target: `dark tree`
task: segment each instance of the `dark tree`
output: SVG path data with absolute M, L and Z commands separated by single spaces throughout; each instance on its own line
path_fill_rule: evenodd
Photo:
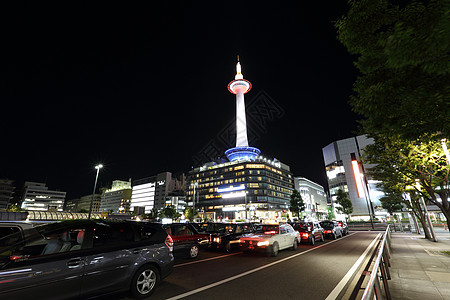
M 299 217 L 301 212 L 305 210 L 305 204 L 298 190 L 294 189 L 293 192 L 290 197 L 290 210 L 293 214 L 297 214 L 297 217 Z
M 335 208 L 341 213 L 346 215 L 346 220 L 347 220 L 349 215 L 353 212 L 353 206 L 351 201 L 348 196 L 348 194 L 341 189 L 337 191 L 335 203 L 339 205 Z
M 171 205 L 169 205 L 167 206 L 161 210 L 160 215 L 161 217 L 173 219 L 178 219 L 181 215 L 181 214 L 177 212 L 175 208 Z
M 354 85 L 356 95 L 352 97 L 350 103 L 355 111 L 365 117 L 361 122 L 365 133 L 369 134 L 398 135 L 402 138 L 415 139 L 425 134 L 441 132 L 442 137 L 450 137 L 450 20 L 449 16 L 450 4 L 448 0 L 415 1 L 405 2 L 400 6 L 398 1 L 378 0 L 350 0 L 350 11 L 336 22 L 338 37 L 351 54 L 357 55 L 356 67 L 361 71 Z

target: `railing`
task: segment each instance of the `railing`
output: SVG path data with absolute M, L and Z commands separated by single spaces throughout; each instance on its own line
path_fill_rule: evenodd
M 364 300 L 374 299 L 374 295 L 377 300 L 386 299 L 390 300 L 391 298 L 388 285 L 388 280 L 391 279 L 389 270 L 390 264 L 390 226 L 388 225 L 380 245 L 375 262 L 373 266 L 369 280 L 361 299 Z M 384 283 L 383 284 L 383 288 L 382 290 L 380 282 Z M 384 289 L 384 295 L 382 294 Z

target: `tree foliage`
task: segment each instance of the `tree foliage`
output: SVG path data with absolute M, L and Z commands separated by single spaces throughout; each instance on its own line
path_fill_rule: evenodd
M 189 220 L 191 222 L 193 222 L 196 217 L 198 217 L 198 211 L 196 210 L 192 207 L 186 207 L 185 211 L 184 209 L 184 214 L 185 218 Z
M 348 196 L 348 193 L 344 192 L 342 189 L 339 189 L 336 194 L 336 198 L 335 203 L 339 205 L 335 208 L 341 213 L 347 215 L 347 218 L 353 211 L 353 206 L 351 201 Z
M 297 217 L 299 217 L 300 213 L 301 212 L 305 210 L 305 204 L 298 190 L 294 189 L 293 192 L 290 197 L 290 210 L 293 214 L 297 214 Z
M 21 207 L 20 205 L 16 204 L 13 204 L 9 205 L 9 206 L 7 210 L 9 212 L 20 212 L 24 211 Z
M 162 209 L 160 213 L 160 217 L 165 218 L 176 219 L 180 218 L 181 214 L 177 212 L 174 206 L 170 205 L 168 205 Z
M 374 144 L 366 146 L 365 150 L 364 159 L 367 163 L 377 164 L 369 170 L 369 174 L 376 179 L 381 181 L 380 186 L 386 195 L 381 201 L 384 202 L 389 201 L 395 198 L 400 199 L 409 209 L 410 207 L 419 219 L 423 219 L 423 213 L 419 201 L 421 196 L 427 203 L 431 203 L 437 206 L 447 218 L 447 222 L 450 226 L 450 205 L 448 199 L 449 195 L 449 179 L 450 167 L 447 163 L 445 155 L 440 143 L 436 138 L 436 134 L 428 137 L 425 141 L 408 141 L 401 138 L 387 137 L 378 137 Z M 404 194 L 408 192 L 408 197 Z
M 150 212 L 146 214 L 143 215 L 143 217 L 144 219 L 155 220 L 159 217 L 160 214 L 157 208 L 152 208 Z
M 414 139 L 424 134 L 441 132 L 444 137 L 450 136 L 450 17 L 450 2 L 445 0 L 412 1 L 403 6 L 393 5 L 394 1 L 382 0 L 351 0 L 349 13 L 336 22 L 338 38 L 346 47 L 350 53 L 357 56 L 356 66 L 361 73 L 354 85 L 355 94 L 351 99 L 350 103 L 354 111 L 366 117 L 361 121 L 365 134 L 399 135 L 403 138 Z

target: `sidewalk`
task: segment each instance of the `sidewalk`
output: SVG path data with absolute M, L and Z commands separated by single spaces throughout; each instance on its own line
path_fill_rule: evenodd
M 438 242 L 433 242 L 424 238 L 423 234 L 391 232 L 391 280 L 388 281 L 391 296 L 393 300 L 413 299 L 428 300 L 441 299 L 450 300 L 450 233 L 441 229 L 436 231 Z

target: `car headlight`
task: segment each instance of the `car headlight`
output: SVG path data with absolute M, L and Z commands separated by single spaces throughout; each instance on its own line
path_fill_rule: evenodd
M 262 242 L 258 242 L 257 245 L 259 247 L 264 246 L 268 246 L 270 244 L 269 241 L 260 241 Z
M 221 240 L 220 237 L 214 237 L 213 240 L 213 242 L 218 243 L 220 243 Z

